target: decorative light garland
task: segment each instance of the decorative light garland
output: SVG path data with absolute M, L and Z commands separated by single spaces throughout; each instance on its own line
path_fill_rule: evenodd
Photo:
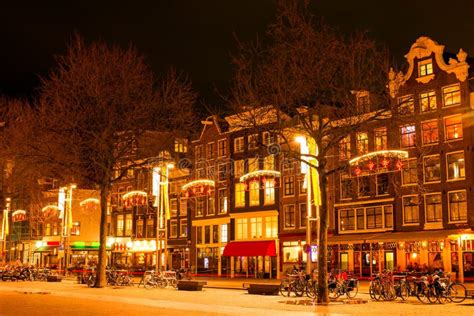
M 87 199 L 86 199 L 80 202 L 80 206 L 83 206 L 88 203 L 93 203 L 98 204 L 100 203 L 99 199 L 95 198 L 89 198 Z
M 205 179 L 198 179 L 200 180 L 195 180 L 188 183 L 182 186 L 182 190 L 186 191 L 187 190 L 190 188 L 197 186 L 210 186 L 214 187 L 215 186 L 215 182 L 213 180 Z
M 139 190 L 135 191 L 132 191 L 128 192 L 123 195 L 122 194 L 122 199 L 124 200 L 136 195 L 147 197 L 147 193 L 143 191 L 138 191 Z
M 392 157 L 403 158 L 408 158 L 408 153 L 407 151 L 397 150 L 381 150 L 379 151 L 371 152 L 354 158 L 349 161 L 349 164 L 352 165 L 360 161 L 363 161 L 378 156 Z
M 44 207 L 43 206 L 42 211 L 41 209 L 43 215 L 47 217 L 53 216 L 55 215 L 54 212 L 59 215 L 60 210 L 58 206 L 54 205 L 48 205 Z
M 244 182 L 250 179 L 262 177 L 280 177 L 280 172 L 272 170 L 258 170 L 246 174 L 240 177 L 240 182 Z
M 26 220 L 26 211 L 22 210 L 17 210 L 12 213 L 12 218 L 13 222 L 17 222 Z

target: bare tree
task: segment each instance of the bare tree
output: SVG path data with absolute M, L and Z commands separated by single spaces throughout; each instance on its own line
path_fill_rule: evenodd
M 64 182 L 72 181 L 100 191 L 101 218 L 100 223 L 100 240 L 97 287 L 102 287 L 106 285 L 105 270 L 107 262 L 106 247 L 107 212 L 107 200 L 111 186 L 125 175 L 129 169 L 145 165 L 151 162 L 147 159 L 138 159 L 152 156 L 143 153 L 148 150 L 155 153 L 161 145 L 168 148 L 171 137 L 139 151 L 141 141 L 148 131 L 161 132 L 179 136 L 192 128 L 189 122 L 195 122 L 193 118 L 193 107 L 196 95 L 187 79 L 172 70 L 157 81 L 143 59 L 134 48 L 124 49 L 101 42 L 86 43 L 77 35 L 69 46 L 66 54 L 57 58 L 57 66 L 47 77 L 41 79 L 40 96 L 34 107 L 23 109 L 18 124 L 11 125 L 9 132 L 15 143 L 15 154 L 17 158 L 34 167 L 44 169 L 47 174 L 60 178 Z
M 328 303 L 327 274 L 327 235 L 329 224 L 328 189 L 328 177 L 342 167 L 336 159 L 331 159 L 337 154 L 339 141 L 365 124 L 376 119 L 384 119 L 389 109 L 388 95 L 385 87 L 388 70 L 388 55 L 385 49 L 369 38 L 366 33 L 359 32 L 349 35 L 340 34 L 322 21 L 315 21 L 314 17 L 309 13 L 306 1 L 279 1 L 275 22 L 268 27 L 268 43 L 264 45 L 258 42 L 248 44 L 239 42 L 238 52 L 232 57 L 236 69 L 229 101 L 237 113 L 247 113 L 241 117 L 242 124 L 256 128 L 263 122 L 269 122 L 273 133 L 279 136 L 286 156 L 301 160 L 312 159 L 313 163 L 306 162 L 318 172 L 321 191 L 321 201 L 319 227 L 320 231 L 318 257 L 318 303 Z M 316 144 L 318 151 L 302 157 L 298 148 L 294 142 L 295 135 L 302 135 Z M 361 107 L 357 102 L 358 94 L 368 92 L 370 97 L 370 109 Z M 276 111 L 270 113 L 268 106 Z M 273 119 L 268 115 L 273 113 Z

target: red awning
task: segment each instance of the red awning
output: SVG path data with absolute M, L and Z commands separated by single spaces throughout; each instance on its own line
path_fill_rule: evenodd
M 276 248 L 274 239 L 269 241 L 255 241 L 235 242 L 231 242 L 226 245 L 224 249 L 223 256 L 276 256 Z

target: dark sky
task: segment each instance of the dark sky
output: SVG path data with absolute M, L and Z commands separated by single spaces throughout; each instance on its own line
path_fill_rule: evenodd
M 159 73 L 171 65 L 189 74 L 196 88 L 205 102 L 216 105 L 221 102 L 214 92 L 214 86 L 224 91 L 232 73 L 229 55 L 235 49 L 234 33 L 242 40 L 254 39 L 257 34 L 263 35 L 266 26 L 271 20 L 275 11 L 275 0 L 206 0 L 104 1 L 28 1 L 2 1 L 0 5 L 0 93 L 12 96 L 31 96 L 38 84 L 38 75 L 45 75 L 54 64 L 54 55 L 64 53 L 66 44 L 75 30 L 89 41 L 99 39 L 126 46 L 131 42 L 145 56 L 155 72 Z M 474 1 L 460 1 L 350 0 L 311 0 L 311 9 L 316 15 L 324 17 L 327 22 L 345 32 L 357 29 L 368 30 L 376 39 L 387 45 L 394 57 L 400 60 L 418 36 L 427 35 L 455 52 L 461 47 L 470 54 L 474 54 Z

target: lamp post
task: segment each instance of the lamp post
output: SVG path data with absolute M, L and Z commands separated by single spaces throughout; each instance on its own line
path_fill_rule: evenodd
M 6 201 L 5 209 L 3 210 L 2 231 L 2 236 L 1 234 L 2 240 L 2 258 L 4 265 L 6 262 L 6 250 L 7 236 L 9 233 L 9 215 L 11 199 L 6 197 L 5 201 Z
M 61 237 L 63 240 L 63 248 L 65 261 L 64 265 L 65 275 L 68 267 L 68 243 L 71 230 L 72 226 L 72 207 L 73 193 L 73 189 L 77 188 L 76 184 L 72 184 L 66 187 L 62 187 L 59 192 L 58 202 L 58 206 L 61 212 L 60 217 L 62 220 L 62 228 Z
M 307 256 L 306 273 L 311 274 L 312 267 L 311 266 L 312 262 L 311 239 L 312 235 L 311 231 L 312 209 L 312 200 L 311 196 L 312 192 L 311 179 L 311 167 L 309 164 L 309 147 L 307 143 L 306 138 L 302 136 L 297 136 L 296 140 L 300 145 L 301 161 L 301 172 L 305 174 L 307 201 L 306 212 L 307 210 L 306 223 L 306 242 Z M 319 238 L 319 236 L 316 237 Z
M 169 176 L 169 170 L 174 168 L 174 164 L 169 163 L 164 167 L 153 167 L 153 194 L 155 198 L 154 206 L 157 207 L 157 215 L 156 248 L 156 271 L 160 270 L 162 263 L 162 258 L 164 252 L 165 258 L 163 264 L 165 271 L 167 267 L 167 222 L 169 211 L 169 198 L 168 194 Z

